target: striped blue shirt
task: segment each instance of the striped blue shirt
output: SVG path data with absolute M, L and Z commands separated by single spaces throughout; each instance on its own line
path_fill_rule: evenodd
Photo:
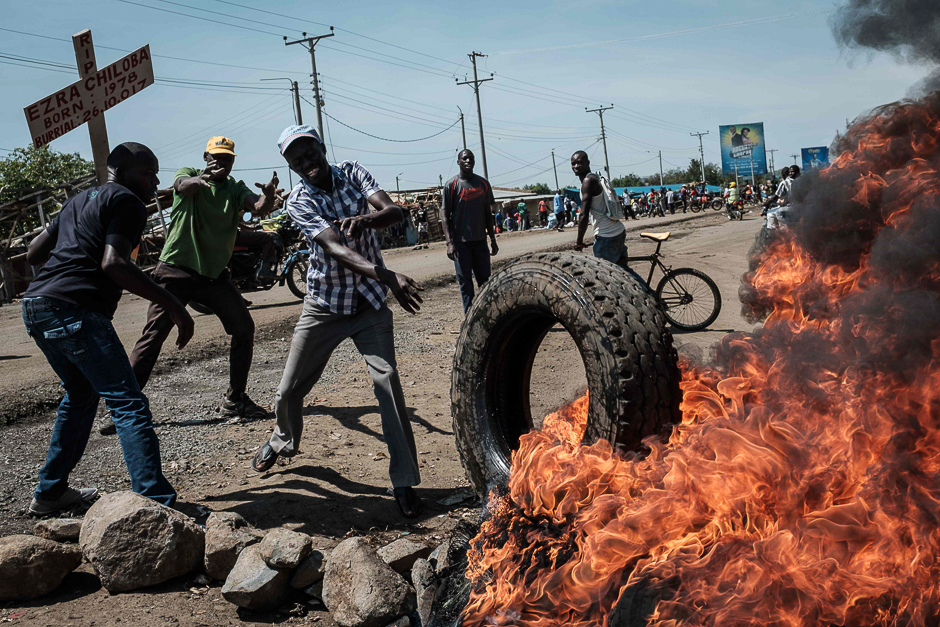
M 334 313 L 349 315 L 355 313 L 359 293 L 376 309 L 380 309 L 386 299 L 387 289 L 381 282 L 360 275 L 344 267 L 315 242 L 315 238 L 326 229 L 333 229 L 344 245 L 380 267 L 385 267 L 377 237 L 372 229 L 363 229 L 357 238 L 349 239 L 333 221 L 370 213 L 370 208 L 367 199 L 381 189 L 370 173 L 357 162 L 345 161 L 331 167 L 333 182 L 332 194 L 301 181 L 293 188 L 286 202 L 286 210 L 290 218 L 297 223 L 306 238 L 311 250 L 310 264 L 308 272 L 308 294 L 322 307 Z

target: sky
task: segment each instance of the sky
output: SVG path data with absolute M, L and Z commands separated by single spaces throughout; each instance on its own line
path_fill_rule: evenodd
M 533 2 L 424 3 L 380 2 L 330 3 L 283 0 L 46 0 L 40 4 L 0 0 L 0 158 L 31 141 L 23 108 L 78 79 L 71 35 L 85 28 L 92 29 L 99 68 L 149 43 L 157 82 L 106 113 L 110 145 L 132 140 L 151 146 L 160 160 L 162 186 L 170 186 L 176 168 L 200 166 L 207 139 L 218 134 L 233 138 L 238 156 L 233 175 L 249 184 L 267 181 L 275 169 L 283 184 L 292 180 L 275 144 L 281 131 L 295 121 L 288 79 L 299 81 L 303 122 L 316 126 L 308 53 L 299 45 L 285 46 L 283 38 L 336 33 L 316 46 L 316 61 L 321 83 L 326 144 L 331 161 L 359 160 L 386 190 L 428 187 L 457 174 L 456 153 L 462 146 L 458 107 L 464 111 L 467 146 L 476 153 L 477 173 L 484 174 L 473 88 L 456 82 L 472 79 L 471 50 L 488 55 L 477 59 L 479 78 L 494 78 L 480 86 L 488 175 L 494 187 L 515 187 L 540 182 L 556 186 L 551 154 L 554 149 L 559 186 L 575 184 L 568 160 L 574 150 L 587 149 L 595 171 L 605 164 L 598 115 L 584 110 L 613 105 L 604 115 L 611 175 L 659 173 L 661 150 L 664 169 L 687 166 L 700 152 L 695 132 L 710 132 L 703 138 L 706 162 L 719 162 L 718 125 L 762 122 L 778 170 L 804 147 L 828 145 L 849 120 L 877 106 L 900 99 L 929 70 L 880 55 L 839 50 L 827 24 L 837 3 L 824 0 L 736 0 Z M 52 142 L 51 148 L 92 158 L 87 128 L 83 126 Z

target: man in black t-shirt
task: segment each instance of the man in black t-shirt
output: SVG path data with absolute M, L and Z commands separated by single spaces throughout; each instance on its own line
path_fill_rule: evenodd
M 154 197 L 158 182 L 158 160 L 146 146 L 127 142 L 114 149 L 108 159 L 109 181 L 69 199 L 53 222 L 29 246 L 27 262 L 42 269 L 30 285 L 22 301 L 23 318 L 27 330 L 61 380 L 66 393 L 59 407 L 46 459 L 29 510 L 33 515 L 47 515 L 90 502 L 97 494 L 96 488 L 70 488 L 69 475 L 83 455 L 101 397 L 112 413 L 134 491 L 166 505 L 174 505 L 177 494 L 162 473 L 159 446 L 147 398 L 138 385 L 127 355 L 110 322 L 124 289 L 165 307 L 179 330 L 177 346 L 183 348 L 193 335 L 193 320 L 175 297 L 147 277 L 130 259 L 131 252 L 139 243 L 148 217 L 144 202 Z
M 471 305 L 474 295 L 474 289 L 471 273 L 475 278 L 479 287 L 490 277 L 490 256 L 498 254 L 492 208 L 495 201 L 492 189 L 487 180 L 474 174 L 475 159 L 471 151 L 464 149 L 459 153 L 457 158 L 460 174 L 447 182 L 442 191 L 443 216 L 442 225 L 447 246 L 447 257 L 455 262 L 456 272 L 465 314 Z M 487 250 L 486 235 L 490 237 L 490 250 Z

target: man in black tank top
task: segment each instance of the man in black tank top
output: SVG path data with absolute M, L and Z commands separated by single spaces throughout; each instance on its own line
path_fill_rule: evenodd
M 66 393 L 60 404 L 44 466 L 29 511 L 35 515 L 46 515 L 87 503 L 98 494 L 95 488 L 77 489 L 69 486 L 69 476 L 84 452 L 101 397 L 112 412 L 134 491 L 166 505 L 173 505 L 177 494 L 162 473 L 159 447 L 148 402 L 137 384 L 126 353 L 110 322 L 124 289 L 166 307 L 179 331 L 177 344 L 181 349 L 193 335 L 193 320 L 179 301 L 145 275 L 129 257 L 139 243 L 148 217 L 144 202 L 153 198 L 158 184 L 158 161 L 151 151 L 141 144 L 129 143 L 119 145 L 108 157 L 109 181 L 69 199 L 52 223 L 30 243 L 27 259 L 31 265 L 43 266 L 23 297 L 22 308 L 25 327 L 63 383 Z

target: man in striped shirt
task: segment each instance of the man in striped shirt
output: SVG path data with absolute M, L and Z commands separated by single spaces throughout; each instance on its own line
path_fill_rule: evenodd
M 390 227 L 402 221 L 403 210 L 383 191 L 364 167 L 348 160 L 335 166 L 328 165 L 322 140 L 311 126 L 290 126 L 282 133 L 277 145 L 288 164 L 301 178 L 286 202 L 287 214 L 299 225 L 311 249 L 307 294 L 275 400 L 276 428 L 271 438 L 258 449 L 251 466 L 260 473 L 272 468 L 278 456 L 290 457 L 298 453 L 303 424 L 303 401 L 321 375 L 333 350 L 346 338 L 352 338 L 368 366 L 382 418 L 382 425 L 390 456 L 389 471 L 396 501 L 404 517 L 416 517 L 422 508 L 414 487 L 420 483 L 416 448 L 397 369 L 393 331 L 393 315 L 384 302 L 389 288 L 404 310 L 413 314 L 421 307 L 420 286 L 410 278 L 386 269 L 374 229 Z

